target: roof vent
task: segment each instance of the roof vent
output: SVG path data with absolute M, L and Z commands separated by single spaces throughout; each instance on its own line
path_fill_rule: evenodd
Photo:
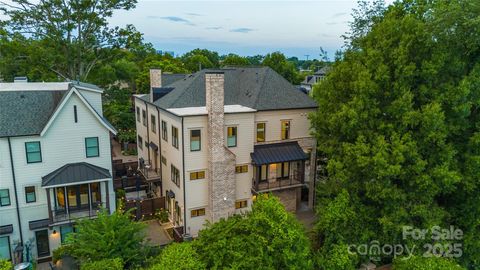
M 28 80 L 26 76 L 21 76 L 23 77 L 15 77 L 14 80 L 15 83 L 24 82 L 28 82 Z

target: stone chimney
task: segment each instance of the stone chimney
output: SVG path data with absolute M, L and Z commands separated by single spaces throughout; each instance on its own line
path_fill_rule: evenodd
M 162 73 L 161 69 L 150 69 L 150 101 L 153 102 L 153 88 L 157 88 L 162 87 L 162 80 L 161 82 Z
M 235 212 L 235 161 L 236 157 L 225 145 L 224 107 L 224 76 L 223 72 L 206 72 L 205 76 L 206 88 L 206 107 L 208 115 L 208 127 L 207 131 L 208 135 L 208 159 L 209 207 L 208 216 L 211 221 L 215 222 L 222 218 L 226 218 Z

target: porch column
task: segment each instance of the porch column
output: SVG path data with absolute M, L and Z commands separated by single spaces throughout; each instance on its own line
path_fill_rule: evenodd
M 92 214 L 92 204 L 91 191 L 91 187 L 89 182 L 88 185 L 88 192 L 89 208 L 89 218 Z
M 106 201 L 106 207 L 108 210 L 109 215 L 110 213 L 110 205 L 109 192 L 108 181 L 106 181 L 105 184 Z
M 304 181 L 305 177 L 305 160 L 302 160 L 301 162 L 300 175 L 300 179 L 299 179 L 302 184 L 306 181 Z
M 68 199 L 67 188 L 65 185 L 64 190 L 65 206 L 66 214 L 66 218 L 67 216 L 69 220 L 70 219 L 69 210 L 69 204 Z
M 256 166 L 257 170 L 256 169 L 255 184 L 255 190 L 259 191 L 258 190 L 258 187 L 261 176 L 261 164 L 260 166 Z
M 47 200 L 48 212 L 50 223 L 53 223 L 53 219 L 51 203 L 50 193 L 50 189 L 48 188 L 46 188 Z

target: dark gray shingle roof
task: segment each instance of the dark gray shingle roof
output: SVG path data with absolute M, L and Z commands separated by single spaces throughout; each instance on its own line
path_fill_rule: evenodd
M 186 74 L 176 74 L 162 73 L 161 79 L 162 81 L 162 87 L 167 86 L 179 80 L 181 80 L 185 78 Z
M 0 137 L 16 136 L 33 135 L 40 134 L 40 133 L 68 91 L 41 91 L 4 91 L 0 92 Z
M 284 143 L 279 143 L 259 145 L 254 145 L 254 151 L 251 155 L 252 160 L 255 165 L 260 165 L 300 160 L 304 160 L 308 158 L 297 142 L 286 142 Z
M 47 175 L 42 178 L 42 187 L 50 186 L 65 185 L 69 185 L 74 184 L 80 182 L 90 181 L 108 178 L 111 178 L 111 175 L 108 169 L 102 168 L 92 164 L 84 162 L 74 163 L 67 164 L 54 171 Z
M 224 73 L 225 83 L 225 105 L 241 105 L 258 110 L 273 110 L 303 108 L 312 108 L 317 107 L 316 103 L 308 96 L 298 90 L 280 75 L 268 67 L 247 67 L 243 68 L 234 68 L 215 70 L 203 70 L 194 74 L 188 75 L 183 79 L 177 81 L 167 86 L 175 88 L 171 92 L 153 103 L 164 109 L 173 108 L 196 107 L 205 106 L 205 72 L 220 71 Z

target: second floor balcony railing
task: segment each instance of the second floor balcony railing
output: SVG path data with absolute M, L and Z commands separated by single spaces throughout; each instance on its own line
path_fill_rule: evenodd
M 304 184 L 304 176 L 302 172 L 292 172 L 288 177 L 278 178 L 273 178 L 262 180 L 255 178 L 252 179 L 252 189 L 255 193 L 272 191 L 303 186 Z
M 101 202 L 93 202 L 91 205 L 87 204 L 76 207 L 72 207 L 64 208 L 57 207 L 56 209 L 52 209 L 52 213 L 51 217 L 52 217 L 51 223 L 53 224 L 57 223 L 70 222 L 74 221 L 78 219 L 87 218 L 91 218 L 96 217 L 101 209 L 106 207 L 106 204 Z

